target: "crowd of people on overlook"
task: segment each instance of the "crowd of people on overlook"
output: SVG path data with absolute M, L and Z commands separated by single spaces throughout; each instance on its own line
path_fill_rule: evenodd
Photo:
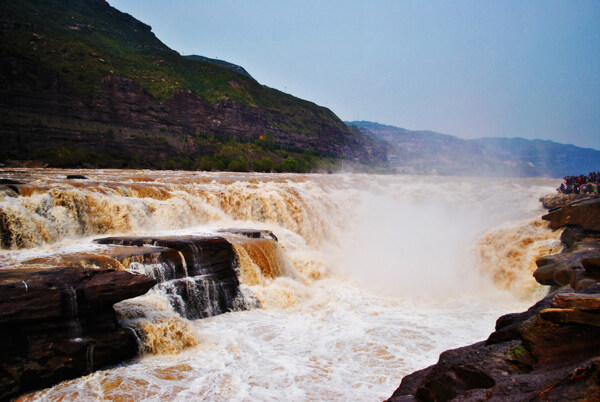
M 598 194 L 600 182 L 600 172 L 591 172 L 587 175 L 572 176 L 568 176 L 564 177 L 564 181 L 557 190 L 561 193 L 566 194 Z

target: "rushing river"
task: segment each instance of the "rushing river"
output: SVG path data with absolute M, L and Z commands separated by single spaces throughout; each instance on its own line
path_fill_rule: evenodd
M 250 174 L 148 171 L 27 169 L 2 171 L 2 177 L 19 181 L 20 196 L 6 188 L 0 201 L 2 232 L 1 269 L 10 269 L 28 261 L 76 253 L 93 253 L 105 247 L 91 241 L 102 235 L 165 235 L 214 234 L 223 227 L 269 229 L 278 237 L 278 275 L 273 278 L 261 275 L 246 248 L 236 247 L 242 291 L 259 300 L 261 307 L 190 321 L 177 314 L 162 293 L 154 292 L 116 305 L 122 324 L 144 332 L 144 356 L 121 366 L 103 370 L 21 397 L 25 400 L 345 400 L 375 401 L 390 397 L 404 375 L 435 363 L 441 351 L 486 339 L 499 315 L 528 307 L 544 290 L 532 279 L 535 258 L 558 250 L 558 233 L 551 232 L 539 218 L 543 212 L 537 198 L 555 190 L 556 179 L 498 179 L 416 176 Z M 65 180 L 68 174 L 85 175 L 87 179 Z

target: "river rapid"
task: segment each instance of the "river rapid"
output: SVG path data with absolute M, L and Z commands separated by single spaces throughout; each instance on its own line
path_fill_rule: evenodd
M 165 235 L 216 234 L 218 229 L 231 227 L 269 229 L 277 236 L 277 277 L 262 276 L 247 248 L 236 247 L 242 292 L 259 301 L 260 307 L 192 321 L 178 315 L 162 293 L 153 290 L 140 297 L 116 304 L 121 323 L 144 333 L 140 347 L 145 355 L 122 366 L 106 369 L 24 396 L 20 400 L 234 400 L 238 401 L 339 400 L 379 401 L 390 396 L 405 375 L 434 363 L 442 351 L 486 339 L 499 315 L 527 308 L 545 292 L 531 277 L 537 257 L 560 250 L 558 238 L 539 217 L 544 213 L 537 198 L 554 191 L 556 180 L 348 174 L 316 175 L 110 170 L 6 169 L 1 176 L 19 181 L 20 196 L 6 188 L 0 195 L 2 238 L 0 269 L 11 269 L 33 259 L 51 258 L 65 254 L 94 252 L 105 247 L 91 241 L 103 235 Z M 66 180 L 70 174 L 84 175 L 87 179 Z

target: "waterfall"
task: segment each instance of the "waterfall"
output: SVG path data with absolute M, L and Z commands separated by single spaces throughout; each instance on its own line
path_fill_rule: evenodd
M 6 173 L 19 182 L 20 196 L 0 194 L 1 268 L 64 266 L 101 269 L 125 269 L 155 278 L 158 284 L 145 295 L 114 304 L 120 324 L 133 330 L 144 353 L 156 354 L 45 390 L 30 399 L 101 399 L 296 400 L 369 400 L 389 397 L 401 376 L 434 363 L 442 351 L 485 339 L 500 314 L 521 310 L 531 304 L 514 295 L 533 293 L 530 262 L 543 250 L 557 246 L 557 235 L 535 218 L 542 214 L 537 197 L 553 191 L 557 184 L 547 179 L 497 179 L 417 176 L 309 175 L 94 170 L 76 171 L 28 169 Z M 98 343 L 95 350 L 80 350 L 92 369 L 100 360 Z M 65 180 L 66 173 L 84 174 L 89 180 L 78 184 Z M 65 315 L 78 296 L 72 291 L 63 306 Z

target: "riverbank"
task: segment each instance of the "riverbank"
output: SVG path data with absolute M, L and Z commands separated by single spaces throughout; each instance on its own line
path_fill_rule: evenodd
M 436 364 L 406 376 L 388 401 L 497 400 L 530 401 L 535 400 L 598 400 L 600 389 L 600 199 L 596 197 L 576 200 L 567 195 L 552 195 L 539 199 L 546 208 L 554 208 L 541 218 L 547 220 L 553 230 L 564 228 L 561 238 L 564 247 L 561 253 L 539 258 L 534 276 L 540 284 L 550 286 L 549 294 L 525 312 L 504 315 L 497 320 L 495 330 L 486 340 L 464 347 L 443 352 Z

